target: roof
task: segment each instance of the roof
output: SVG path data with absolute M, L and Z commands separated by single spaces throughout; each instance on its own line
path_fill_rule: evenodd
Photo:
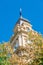
M 20 20 L 30 23 L 30 21 L 22 17 L 20 17 L 16 23 L 16 24 L 20 24 Z

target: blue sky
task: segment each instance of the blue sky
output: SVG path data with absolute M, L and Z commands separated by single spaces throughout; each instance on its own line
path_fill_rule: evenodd
M 29 22 L 33 25 L 33 29 L 37 31 L 42 33 L 43 35 L 43 0 L 0 0 L 0 42 L 5 41 L 9 41 L 13 33 L 13 31 L 15 24 L 17 21 L 19 17 L 19 11 L 21 7 L 22 9 L 22 16 L 27 19 L 31 21 Z

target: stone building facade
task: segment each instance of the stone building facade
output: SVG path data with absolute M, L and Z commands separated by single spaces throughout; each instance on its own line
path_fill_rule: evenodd
M 16 49 L 21 46 L 25 47 L 27 43 L 31 43 L 32 42 L 28 40 L 28 31 L 29 33 L 32 29 L 32 25 L 31 25 L 29 20 L 28 22 L 28 20 L 23 18 L 21 15 L 21 14 L 20 12 L 20 17 L 17 22 L 14 29 L 14 34 L 11 39 L 11 41 L 10 41 L 13 48 Z

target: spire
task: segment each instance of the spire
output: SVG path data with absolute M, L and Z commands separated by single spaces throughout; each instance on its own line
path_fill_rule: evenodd
M 22 9 L 20 7 L 20 18 L 22 18 Z

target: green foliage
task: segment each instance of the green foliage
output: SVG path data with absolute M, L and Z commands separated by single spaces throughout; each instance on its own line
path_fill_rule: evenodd
M 28 33 L 29 38 L 28 38 L 32 42 L 32 44 L 27 44 L 25 48 L 24 47 L 20 47 L 17 49 L 15 53 L 13 51 L 12 47 L 11 46 L 9 42 L 6 43 L 0 44 L 0 65 L 43 65 L 43 38 L 42 38 L 42 35 L 39 34 L 33 31 L 31 31 Z M 26 55 L 25 54 L 20 56 L 18 54 L 22 52 L 22 53 L 26 53 Z M 30 59 L 31 59 L 29 62 L 28 61 Z M 25 60 L 27 60 L 26 62 Z M 25 62 L 24 61 L 25 61 Z
M 9 53 L 7 49 L 6 51 L 7 44 L 9 43 L 3 43 L 5 44 L 0 44 L 0 65 L 10 65 L 10 62 L 8 61 L 9 57 L 8 55 Z

